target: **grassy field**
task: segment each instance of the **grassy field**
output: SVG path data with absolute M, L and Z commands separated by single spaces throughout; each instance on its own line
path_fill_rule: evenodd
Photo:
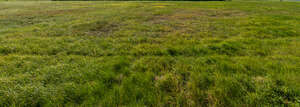
M 300 3 L 294 2 L 0 2 L 0 106 L 109 106 L 192 106 L 225 106 L 229 107 L 236 106 L 268 106 L 281 105 L 300 106 Z

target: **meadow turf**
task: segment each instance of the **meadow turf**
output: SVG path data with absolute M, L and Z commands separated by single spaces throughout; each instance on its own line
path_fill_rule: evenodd
M 0 106 L 102 106 L 106 107 L 117 106 L 173 106 L 225 106 L 229 107 L 236 106 L 281 106 L 285 105 L 300 106 L 300 2 L 156 2 L 46 2 L 0 2 Z

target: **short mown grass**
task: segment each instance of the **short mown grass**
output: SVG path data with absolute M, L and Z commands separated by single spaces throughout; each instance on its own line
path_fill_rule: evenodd
M 90 1 L 84 2 L 48 2 L 0 2 L 0 106 L 196 106 L 299 106 L 300 101 L 300 3 L 294 2 L 94 2 Z

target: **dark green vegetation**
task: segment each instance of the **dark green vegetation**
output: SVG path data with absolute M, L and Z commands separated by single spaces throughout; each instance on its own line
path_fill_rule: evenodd
M 224 0 L 50 0 L 53 1 L 226 1 Z
M 105 107 L 114 106 L 226 106 L 259 106 L 286 105 L 299 106 L 300 98 L 300 3 L 286 2 L 281 3 L 277 2 L 0 2 L 0 106 L 81 106 L 94 106 L 101 105 Z
M 53 1 L 226 1 L 224 0 L 50 0 Z

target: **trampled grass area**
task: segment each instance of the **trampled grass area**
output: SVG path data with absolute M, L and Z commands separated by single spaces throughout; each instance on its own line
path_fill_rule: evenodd
M 0 2 L 0 106 L 105 106 L 224 106 L 265 106 L 284 105 L 299 106 L 300 100 L 300 3 L 294 2 Z

